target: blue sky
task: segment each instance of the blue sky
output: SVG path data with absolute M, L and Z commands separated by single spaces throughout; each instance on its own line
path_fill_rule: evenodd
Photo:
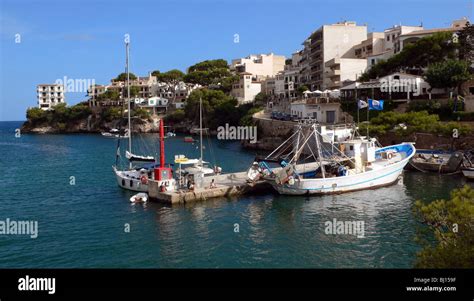
M 234 1 L 188 0 L 166 1 L 137 0 L 133 1 L 109 0 L 96 1 L 84 0 L 58 1 L 0 0 L 0 121 L 11 120 L 24 120 L 26 107 L 36 105 L 36 85 L 40 83 L 53 83 L 58 79 L 94 79 L 97 84 L 104 84 L 124 70 L 124 56 L 123 35 L 129 33 L 131 40 L 131 72 L 142 76 L 153 70 L 165 71 L 175 68 L 185 71 L 187 67 L 202 60 L 221 58 L 229 60 L 253 53 L 273 53 L 287 55 L 301 48 L 302 41 L 313 31 L 322 25 L 345 20 L 355 21 L 359 24 L 367 23 L 369 31 L 380 31 L 395 24 L 418 25 L 422 22 L 425 28 L 446 27 L 453 20 L 467 15 L 472 21 L 472 0 L 364 1 L 322 1 L 286 0 Z M 71 105 L 85 99 L 85 93 L 68 93 L 65 100 Z M 15 34 L 21 34 L 21 43 L 15 43 Z M 239 34 L 240 43 L 234 43 L 234 34 Z

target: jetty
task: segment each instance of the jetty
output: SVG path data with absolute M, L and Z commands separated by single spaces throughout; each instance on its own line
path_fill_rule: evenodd
M 204 177 L 201 185 L 193 190 L 185 189 L 180 189 L 168 192 L 160 192 L 159 182 L 154 180 L 149 181 L 149 189 L 148 193 L 150 200 L 166 204 L 172 204 L 185 203 L 195 201 L 206 200 L 211 198 L 237 196 L 250 193 L 255 193 L 268 191 L 269 192 L 273 191 L 272 186 L 263 181 L 258 181 L 251 183 L 247 183 L 247 172 L 237 172 L 235 173 L 229 173 Z M 213 179 L 216 187 L 210 188 L 210 187 L 212 181 Z

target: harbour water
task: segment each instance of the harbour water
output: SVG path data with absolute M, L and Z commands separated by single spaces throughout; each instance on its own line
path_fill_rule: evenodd
M 22 122 L 0 122 L 0 169 L 2 173 L 0 184 L 0 220 L 38 220 L 38 236 L 35 240 L 28 236 L 0 235 L 0 268 L 65 268 L 119 267 L 130 268 L 294 268 L 410 268 L 420 247 L 413 241 L 417 224 L 412 213 L 412 205 L 417 198 L 428 202 L 438 198 L 447 198 L 451 189 L 463 186 L 467 182 L 460 176 L 443 176 L 413 172 L 404 172 L 402 179 L 395 185 L 381 189 L 321 197 L 296 197 L 280 196 L 271 192 L 232 199 L 216 199 L 184 205 L 168 206 L 158 204 L 132 205 L 128 199 L 132 194 L 117 187 L 111 167 L 114 162 L 116 141 L 96 135 L 23 135 L 16 139 L 15 132 Z M 242 171 L 250 165 L 255 153 L 242 150 L 238 142 L 213 140 L 211 148 L 207 147 L 205 157 L 210 160 L 215 158 L 225 171 Z M 365 231 L 363 239 L 352 235 L 331 235 L 325 233 L 325 221 L 364 221 Z M 183 142 L 183 136 L 166 139 L 167 162 L 171 162 L 174 154 L 184 154 L 190 157 L 199 155 L 195 145 Z M 149 143 L 158 142 L 155 135 L 142 135 L 139 139 Z

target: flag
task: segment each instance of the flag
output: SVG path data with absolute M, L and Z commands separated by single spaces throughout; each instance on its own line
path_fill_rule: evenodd
M 362 109 L 368 107 L 368 106 L 367 102 L 363 101 L 364 100 L 359 100 L 358 103 L 358 109 Z
M 383 110 L 383 106 L 384 102 L 383 100 L 375 100 L 369 99 L 368 102 L 369 106 L 369 110 Z

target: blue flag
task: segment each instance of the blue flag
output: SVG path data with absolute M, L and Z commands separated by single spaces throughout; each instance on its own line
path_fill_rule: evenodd
M 369 106 L 369 110 L 383 110 L 383 108 L 384 100 L 374 100 L 370 99 L 368 100 Z

